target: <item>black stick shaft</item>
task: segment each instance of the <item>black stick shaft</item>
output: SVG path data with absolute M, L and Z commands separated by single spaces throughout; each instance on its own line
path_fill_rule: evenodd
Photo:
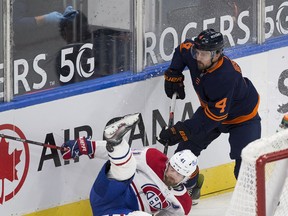
M 17 137 L 15 137 L 3 134 L 0 134 L 0 137 L 9 139 L 21 142 L 24 142 L 32 144 L 37 145 L 44 147 L 51 148 L 51 149 L 64 150 L 64 148 L 58 146 L 42 143 L 36 141 L 28 140 Z

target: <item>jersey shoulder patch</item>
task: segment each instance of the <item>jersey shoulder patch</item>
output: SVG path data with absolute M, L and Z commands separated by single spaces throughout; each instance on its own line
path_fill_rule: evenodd
M 242 73 L 241 70 L 240 66 L 233 60 L 232 60 L 226 56 L 225 57 L 229 62 L 230 60 L 231 65 L 233 66 L 234 70 L 240 73 Z
M 154 148 L 149 148 L 146 153 L 146 162 L 149 167 L 155 172 L 160 179 L 163 179 L 164 173 L 166 168 L 166 164 L 168 159 L 166 155 L 159 151 L 158 149 Z
M 187 39 L 182 43 L 180 45 L 180 52 L 190 51 L 188 50 L 192 49 L 190 48 L 194 46 L 194 42 L 192 40 L 188 39 Z

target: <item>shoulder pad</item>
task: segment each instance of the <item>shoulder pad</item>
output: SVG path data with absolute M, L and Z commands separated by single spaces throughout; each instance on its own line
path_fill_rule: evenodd
M 230 64 L 233 66 L 234 70 L 240 73 L 242 73 L 241 68 L 235 61 L 230 59 L 229 57 L 225 56 L 223 57 L 232 63 Z

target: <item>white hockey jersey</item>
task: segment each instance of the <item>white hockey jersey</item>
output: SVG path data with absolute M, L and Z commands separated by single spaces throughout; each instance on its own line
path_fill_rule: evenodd
M 170 216 L 179 215 L 188 215 L 191 209 L 192 204 L 192 200 L 188 194 L 186 189 L 183 185 L 176 188 L 178 189 L 169 188 L 163 183 L 165 169 L 166 169 L 168 159 L 165 154 L 154 148 L 145 148 L 140 151 L 134 151 L 133 154 L 137 162 L 137 166 L 135 175 L 132 184 L 132 186 L 137 197 L 139 206 L 141 211 L 152 213 L 160 212 L 156 215 L 165 215 Z
M 121 145 L 116 147 L 116 152 L 109 154 L 109 159 L 115 165 L 116 169 L 120 168 L 119 171 L 115 172 L 122 179 L 127 171 L 120 171 L 121 167 L 129 164 L 132 156 L 133 160 L 133 165 L 136 161 L 136 172 L 135 167 L 129 166 L 123 169 L 135 171 L 131 176 L 134 174 L 133 178 L 130 184 L 138 203 L 138 210 L 153 214 L 157 213 L 157 216 L 181 216 L 188 215 L 192 206 L 192 201 L 187 192 L 186 188 L 182 185 L 176 188 L 168 188 L 163 181 L 166 168 L 168 164 L 168 160 L 167 156 L 155 148 L 146 148 L 139 150 L 131 150 L 125 141 Z M 102 143 L 98 141 L 96 149 L 96 158 L 107 158 L 107 152 L 105 147 L 105 141 Z M 108 178 L 112 177 L 107 174 Z

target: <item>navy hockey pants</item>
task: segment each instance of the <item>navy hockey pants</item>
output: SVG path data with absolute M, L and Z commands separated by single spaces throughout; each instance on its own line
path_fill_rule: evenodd
M 184 142 L 180 142 L 175 152 L 180 151 L 184 149 L 189 149 L 197 156 L 199 156 L 202 150 L 206 149 L 210 143 L 218 137 L 219 137 L 221 133 L 229 133 L 230 155 L 231 159 L 235 160 L 234 174 L 237 179 L 239 173 L 241 162 L 241 153 L 242 149 L 250 143 L 260 138 L 261 136 L 261 117 L 257 114 L 254 118 L 248 121 L 238 124 L 222 124 L 218 127 L 213 130 L 209 133 L 207 135 L 204 139 L 200 140 L 191 140 Z

